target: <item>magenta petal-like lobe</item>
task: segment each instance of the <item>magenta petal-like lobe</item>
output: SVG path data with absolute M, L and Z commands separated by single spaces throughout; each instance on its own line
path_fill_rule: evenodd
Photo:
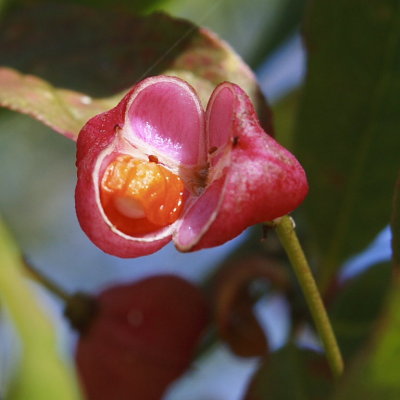
M 263 131 L 259 124 L 252 104 L 249 98 L 237 85 L 225 83 L 217 87 L 210 99 L 206 114 L 208 142 L 214 146 L 211 150 L 211 162 L 210 179 L 220 182 L 220 193 L 212 193 L 210 207 L 216 207 L 205 214 L 203 201 L 211 195 L 207 192 L 214 189 L 212 182 L 184 219 L 174 240 L 179 250 L 187 251 L 219 245 L 235 237 L 248 227 L 254 224 L 275 219 L 292 211 L 302 202 L 308 191 L 308 186 L 304 170 L 293 155 Z
M 99 189 L 100 172 L 99 163 L 102 154 L 106 153 L 115 146 L 118 147 L 118 133 L 124 121 L 127 102 L 129 98 L 129 93 L 115 108 L 107 112 L 100 114 L 93 118 L 84 126 L 79 135 L 77 143 L 77 174 L 78 178 L 75 195 L 76 210 L 79 222 L 83 230 L 94 243 L 105 252 L 116 256 L 129 258 L 150 254 L 158 250 L 171 240 L 171 235 L 167 232 L 156 237 L 133 238 L 118 232 L 107 219 L 102 209 L 98 193 Z
M 234 92 L 228 87 L 223 87 L 218 91 L 218 95 L 212 96 L 208 108 L 213 110 L 207 113 L 207 121 L 208 139 L 209 147 L 215 149 L 215 151 L 221 151 L 221 148 L 229 144 L 232 139 L 232 126 L 234 115 L 234 105 L 235 99 Z
M 177 78 L 162 76 L 147 79 L 138 85 L 128 105 L 127 122 L 131 129 L 131 133 L 127 132 L 128 140 L 130 135 L 134 143 L 136 138 L 152 148 L 156 154 L 162 153 L 180 164 L 196 166 L 205 162 L 206 157 L 205 148 L 205 138 L 203 124 L 204 116 L 200 102 L 194 90 L 185 82 Z
M 221 199 L 221 194 L 225 180 L 224 178 L 220 178 L 212 183 L 207 189 L 202 196 L 199 197 L 188 210 L 185 215 L 183 221 L 176 234 L 174 240 L 179 250 L 186 251 L 192 248 L 194 243 L 198 241 L 200 236 L 206 231 L 218 212 L 219 207 L 219 203 Z

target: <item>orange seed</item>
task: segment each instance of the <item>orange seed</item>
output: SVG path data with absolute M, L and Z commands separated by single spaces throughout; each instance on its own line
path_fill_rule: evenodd
M 138 235 L 150 233 L 171 224 L 177 220 L 181 212 L 183 204 L 184 186 L 182 180 L 175 174 L 156 162 L 151 162 L 135 159 L 128 155 L 120 154 L 107 166 L 100 185 L 100 198 L 105 213 L 113 225 L 122 232 L 128 235 Z

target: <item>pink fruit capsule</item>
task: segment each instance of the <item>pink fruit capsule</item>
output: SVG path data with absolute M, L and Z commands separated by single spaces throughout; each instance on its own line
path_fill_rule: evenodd
M 190 251 L 219 245 L 234 238 L 251 225 L 280 217 L 294 210 L 303 200 L 309 190 L 305 172 L 295 157 L 272 138 L 261 127 L 250 99 L 239 86 L 226 82 L 216 86 L 204 111 L 197 95 L 192 87 L 180 79 L 167 76 L 156 76 L 140 81 L 115 108 L 91 119 L 80 132 L 77 143 L 78 182 L 76 192 L 76 206 L 78 218 L 83 229 L 92 241 L 105 252 L 122 257 L 136 257 L 154 252 L 172 240 L 179 251 Z

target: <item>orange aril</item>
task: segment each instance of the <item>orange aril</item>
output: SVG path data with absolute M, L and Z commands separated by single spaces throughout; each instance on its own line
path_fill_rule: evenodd
M 163 166 L 155 162 L 135 159 L 128 155 L 120 154 L 107 166 L 100 184 L 100 198 L 105 213 L 113 225 L 122 232 L 129 235 L 138 235 L 150 233 L 171 224 L 177 220 L 181 212 L 183 204 L 184 186 L 181 178 Z

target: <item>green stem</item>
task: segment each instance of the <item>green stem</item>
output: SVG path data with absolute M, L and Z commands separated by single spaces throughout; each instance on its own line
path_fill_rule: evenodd
M 65 302 L 64 316 L 69 320 L 72 327 L 78 331 L 82 332 L 90 324 L 97 309 L 97 303 L 91 296 L 84 293 L 78 292 L 71 295 L 40 272 L 25 260 L 24 260 L 23 265 L 25 274 L 30 278 L 34 280 Z
M 23 265 L 27 273 L 28 277 L 34 280 L 54 294 L 61 299 L 67 303 L 71 297 L 66 291 L 49 279 L 43 275 L 35 268 L 24 259 Z
M 329 319 L 315 281 L 308 263 L 298 239 L 294 227 L 294 223 L 291 217 L 285 216 L 278 220 L 274 221 L 273 225 L 286 252 L 298 279 L 311 312 L 316 327 L 325 349 L 327 358 L 334 376 L 337 377 L 342 374 L 344 367 L 343 360 Z

